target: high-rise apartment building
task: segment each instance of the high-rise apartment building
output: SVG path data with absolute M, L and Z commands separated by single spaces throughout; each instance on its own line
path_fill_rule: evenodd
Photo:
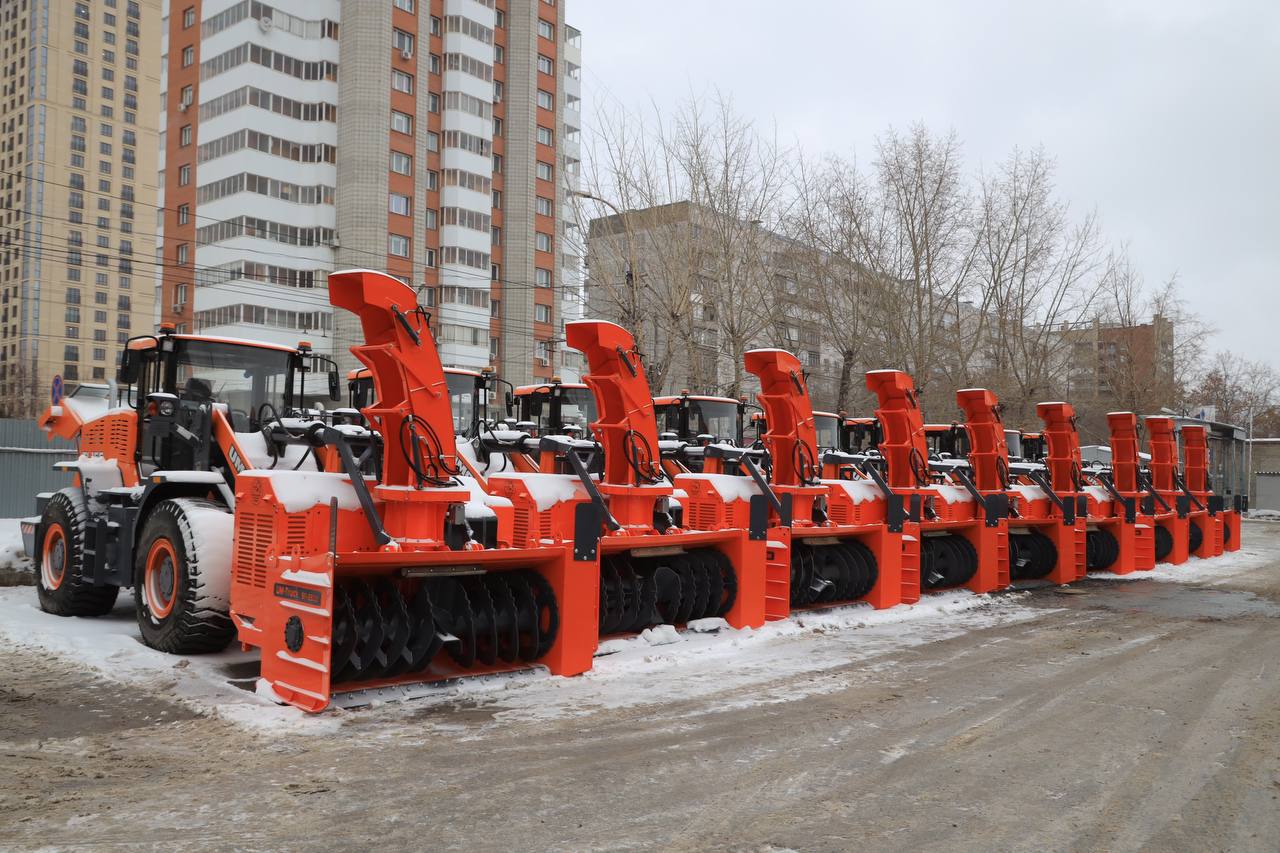
M 413 285 L 430 312 L 446 365 L 495 366 L 513 383 L 550 376 L 557 366 L 565 292 L 575 293 L 579 264 L 566 231 L 578 160 L 580 50 L 576 31 L 565 24 L 561 0 L 171 0 L 163 45 L 167 78 L 164 127 L 161 318 L 191 331 L 290 342 L 304 337 L 342 359 L 361 336 L 355 318 L 330 309 L 324 287 L 333 268 L 364 267 L 387 271 Z
M 31 417 L 48 402 L 51 383 L 58 374 L 69 383 L 105 382 L 114 374 L 114 358 L 128 336 L 153 330 L 153 261 L 150 255 L 156 200 L 156 106 L 160 83 L 158 41 L 161 22 L 161 0 L 3 0 L 0 4 L 0 183 L 3 198 L 0 226 L 0 416 Z

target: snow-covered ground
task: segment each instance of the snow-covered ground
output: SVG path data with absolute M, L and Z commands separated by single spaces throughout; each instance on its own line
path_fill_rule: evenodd
M 602 710 L 660 704 L 732 691 L 737 705 L 790 701 L 844 686 L 845 680 L 821 676 L 850 662 L 987 627 L 1030 619 L 1047 611 L 1026 606 L 1026 592 L 984 597 L 956 592 L 930 596 L 917 605 L 878 612 L 863 605 L 807 613 L 757 630 L 734 630 L 711 619 L 702 631 L 656 630 L 640 637 L 605 642 L 590 673 L 572 678 L 551 677 L 541 670 L 344 695 L 339 704 L 348 708 L 371 706 L 415 712 L 434 705 L 478 704 L 497 707 L 496 722 L 560 718 Z M 29 647 L 66 658 L 110 680 L 156 688 L 190 706 L 253 728 L 309 733 L 332 731 L 348 712 L 342 710 L 314 717 L 276 705 L 252 692 L 255 652 L 229 651 L 214 655 L 178 659 L 142 645 L 134 621 L 132 596 L 125 590 L 111 616 L 98 619 L 59 618 L 39 611 L 32 587 L 0 589 L 0 637 L 6 645 Z M 771 683 L 805 672 L 814 675 L 802 687 L 771 688 Z
M 886 660 L 912 647 L 982 629 L 1030 620 L 1056 611 L 1031 603 L 1029 591 L 976 596 L 964 591 L 930 595 L 917 605 L 876 611 L 864 605 L 809 612 L 754 630 L 735 630 L 714 619 L 681 634 L 662 627 L 638 637 L 604 642 L 591 672 L 574 678 L 551 677 L 541 670 L 344 695 L 334 711 L 313 717 L 275 704 L 253 693 L 256 652 L 229 651 L 214 655 L 178 659 L 143 646 L 134 621 L 132 594 L 124 590 L 114 613 L 102 619 L 65 619 L 39 612 L 33 587 L 0 588 L 0 640 L 7 646 L 28 647 L 56 655 L 112 681 L 155 689 L 193 707 L 255 730 L 309 734 L 331 732 L 360 708 L 375 707 L 377 718 L 414 715 L 413 725 L 451 728 L 445 713 L 424 724 L 421 710 L 434 707 L 481 706 L 493 712 L 494 725 L 580 716 L 612 709 L 655 710 L 671 716 L 674 702 L 716 696 L 717 709 L 786 702 L 846 688 L 862 671 L 844 665 L 881 656 Z M 1250 545 L 1249 539 L 1240 553 L 1125 576 L 1093 575 L 1119 582 L 1145 580 L 1217 584 L 1276 560 L 1270 548 Z M 16 522 L 1 530 L 16 536 Z
M 19 527 L 19 519 L 0 519 L 0 573 L 8 571 L 30 571 L 31 562 L 25 557 Z

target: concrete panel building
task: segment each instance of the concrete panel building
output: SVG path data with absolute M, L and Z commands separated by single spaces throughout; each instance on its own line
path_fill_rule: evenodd
M 549 377 L 555 369 L 566 288 L 574 288 L 578 257 L 567 251 L 566 219 L 577 170 L 580 57 L 577 32 L 565 24 L 563 0 L 170 0 L 163 48 L 167 78 L 164 124 L 161 320 L 191 331 L 292 343 L 303 337 L 354 367 L 347 348 L 361 340 L 355 317 L 331 311 L 324 286 L 334 268 L 362 267 L 386 271 L 412 285 L 430 312 L 445 364 L 468 367 L 494 366 L 514 383 Z
M 154 317 L 151 246 L 157 197 L 153 161 L 157 143 L 160 67 L 161 0 L 4 0 L 0 10 L 0 182 L 0 236 L 0 415 L 28 418 L 48 403 L 53 378 L 60 375 L 67 383 L 106 382 L 113 373 L 115 356 L 130 335 L 152 331 Z

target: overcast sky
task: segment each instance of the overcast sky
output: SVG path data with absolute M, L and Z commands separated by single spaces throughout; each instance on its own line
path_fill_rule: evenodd
M 1219 331 L 1213 343 L 1280 366 L 1280 0 L 1249 2 L 1134 0 L 1079 2 L 872 2 L 837 0 L 567 0 L 568 21 L 583 31 L 585 121 L 590 121 L 595 101 L 615 99 L 632 107 L 668 103 L 717 87 L 732 96 L 738 109 L 811 151 L 873 157 L 874 137 L 885 128 L 921 121 L 937 130 L 956 129 L 971 167 L 1000 161 L 1012 146 L 1043 146 L 1057 159 L 1059 192 L 1080 212 L 1097 207 L 1109 241 L 1129 241 L 1132 257 L 1151 285 L 1178 273 L 1186 299 Z

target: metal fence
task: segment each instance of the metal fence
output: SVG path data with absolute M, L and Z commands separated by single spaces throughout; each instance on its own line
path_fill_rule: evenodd
M 52 468 L 57 461 L 74 459 L 77 454 L 74 442 L 56 438 L 50 440 L 31 419 L 0 419 L 0 518 L 10 518 L 31 515 L 34 511 L 36 493 L 44 491 L 53 491 L 71 484 L 72 474 Z

